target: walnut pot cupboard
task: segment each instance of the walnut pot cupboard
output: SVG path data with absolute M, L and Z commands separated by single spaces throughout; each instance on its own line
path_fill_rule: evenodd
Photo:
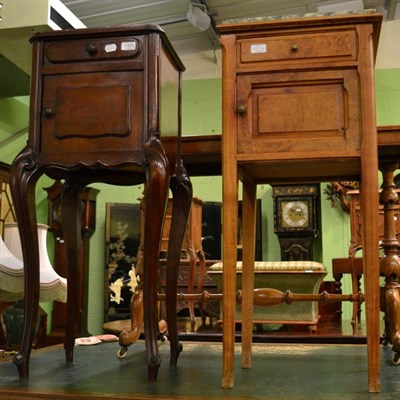
M 180 153 L 181 119 L 181 79 L 184 67 L 162 29 L 154 25 L 139 25 L 127 28 L 69 30 L 38 34 L 32 38 L 33 50 L 29 136 L 28 143 L 13 162 L 11 186 L 25 263 L 25 323 L 21 346 L 15 360 L 21 379 L 29 376 L 29 361 L 38 306 L 39 284 L 39 264 L 36 227 L 35 186 L 40 176 L 45 174 L 54 179 L 64 180 L 61 198 L 61 217 L 66 253 L 68 288 L 68 305 L 65 342 L 66 362 L 73 362 L 74 338 L 77 326 L 78 290 L 80 286 L 81 196 L 84 187 L 93 182 L 100 182 L 121 185 L 146 184 L 147 223 L 144 240 L 144 320 L 149 381 L 155 381 L 160 363 L 157 342 L 158 325 L 157 316 L 157 279 L 162 229 L 169 188 L 171 188 L 175 204 L 171 222 L 174 232 L 169 241 L 167 275 L 167 300 L 176 305 L 177 270 L 192 196 L 191 183 L 182 165 Z M 181 350 L 177 335 L 175 315 L 167 315 L 171 338 L 171 364 L 175 364 Z M 175 137 L 175 145 L 165 150 L 162 143 L 162 137 Z

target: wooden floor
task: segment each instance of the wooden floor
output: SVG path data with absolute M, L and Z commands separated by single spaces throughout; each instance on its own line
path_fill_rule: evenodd
M 69 399 L 102 400 L 110 397 L 118 400 L 133 399 L 185 399 L 189 400 L 208 399 L 320 399 L 328 400 L 389 399 L 400 399 L 400 367 L 391 364 L 391 350 L 385 347 L 381 351 L 381 391 L 380 395 L 367 393 L 367 363 L 364 330 L 359 330 L 358 340 L 350 340 L 351 330 L 349 322 L 344 324 L 347 328 L 342 333 L 336 326 L 336 340 L 333 327 L 320 328 L 315 334 L 300 334 L 292 331 L 257 332 L 255 336 L 253 363 L 252 368 L 245 370 L 240 368 L 240 347 L 238 343 L 235 355 L 235 388 L 221 389 L 222 353 L 221 336 L 216 325 L 203 327 L 199 323 L 197 333 L 193 334 L 187 331 L 188 321 L 184 319 L 181 323 L 181 337 L 184 348 L 176 368 L 169 367 L 169 344 L 159 346 L 162 360 L 157 383 L 148 385 L 145 350 L 143 340 L 129 347 L 126 358 L 122 359 L 117 358 L 118 343 L 104 343 L 93 346 L 80 346 L 75 348 L 74 364 L 66 365 L 62 345 L 35 350 L 32 355 L 29 381 L 20 381 L 11 358 L 0 361 L 0 399 Z M 194 337 L 198 338 L 195 342 L 190 339 Z

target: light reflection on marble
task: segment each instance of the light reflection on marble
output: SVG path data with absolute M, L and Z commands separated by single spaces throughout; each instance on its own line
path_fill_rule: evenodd
M 240 23 L 255 22 L 269 21 L 276 20 L 283 20 L 303 18 L 311 18 L 331 16 L 347 15 L 362 14 L 367 14 L 374 13 L 377 11 L 374 9 L 365 9 L 367 10 L 348 11 L 344 11 L 317 13 L 295 14 L 284 15 L 272 16 L 248 17 L 249 18 L 231 19 L 222 21 L 222 24 Z

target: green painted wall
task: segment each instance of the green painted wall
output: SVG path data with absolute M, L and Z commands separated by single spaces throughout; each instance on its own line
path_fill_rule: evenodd
M 375 70 L 375 77 L 376 95 L 377 123 L 378 126 L 391 125 L 400 125 L 400 68 L 392 68 L 394 69 Z
M 97 226 L 90 243 L 89 320 L 89 331 L 94 334 L 102 333 L 105 260 L 104 256 L 105 226 L 105 211 L 107 202 L 130 203 L 136 202 L 143 190 L 143 185 L 128 188 L 101 184 L 91 185 L 100 190 L 97 200 Z M 185 81 L 183 85 L 183 135 L 221 134 L 221 79 L 215 79 L 196 81 Z M 321 246 L 316 252 L 316 258 L 321 261 L 331 270 L 331 258 L 347 256 L 349 241 L 349 217 L 338 208 L 332 208 L 322 192 L 326 185 L 321 183 L 321 226 L 319 239 Z M 400 124 L 400 69 L 376 70 L 376 89 L 378 125 L 393 125 Z M 262 201 L 262 224 L 263 256 L 265 260 L 276 260 L 280 258 L 279 244 L 273 229 L 271 186 L 261 184 L 258 188 L 258 196 Z M 27 126 L 28 114 L 27 97 L 16 99 L 0 99 L 0 130 L 11 133 L 16 132 Z M 194 195 L 207 201 L 222 201 L 221 177 L 208 177 L 206 178 L 193 178 Z M 16 140 L 5 143 L 0 150 L 0 160 L 10 163 L 18 152 L 25 144 L 28 135 L 24 134 Z M 37 209 L 39 222 L 46 222 L 46 193 L 41 189 L 51 185 L 51 181 L 42 177 L 37 186 Z M 346 320 L 351 315 L 350 304 L 344 303 Z M 344 291 L 350 292 L 350 280 L 346 279 L 343 286 Z M 49 237 L 49 253 L 52 249 L 52 238 Z M 51 307 L 46 304 L 46 312 Z M 326 279 L 332 278 L 330 273 Z

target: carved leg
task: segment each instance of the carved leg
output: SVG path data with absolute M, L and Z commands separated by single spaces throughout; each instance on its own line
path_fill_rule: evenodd
M 387 287 L 386 292 L 386 312 L 388 320 L 388 326 L 387 333 L 389 338 L 392 345 L 393 355 L 392 362 L 397 365 L 400 364 L 400 285 L 392 286 Z
M 196 252 L 199 262 L 199 269 L 197 285 L 197 293 L 202 293 L 203 289 L 203 280 L 206 274 L 205 259 L 205 255 L 203 249 L 201 248 Z M 200 301 L 199 300 L 198 306 L 201 315 L 203 327 L 206 323 L 206 317 L 202 302 Z
M 191 243 L 189 239 L 190 244 L 189 245 L 188 251 L 189 257 L 189 268 L 188 289 L 188 293 L 194 293 L 194 284 L 195 272 L 197 263 L 196 256 L 192 243 Z M 188 300 L 189 314 L 191 322 L 191 331 L 194 332 L 196 323 L 195 317 L 194 302 L 193 300 Z
M 29 377 L 29 361 L 35 333 L 35 328 L 38 312 L 39 297 L 40 285 L 39 287 L 40 274 L 37 223 L 35 201 L 35 186 L 38 178 L 37 173 L 35 156 L 31 152 L 30 147 L 26 147 L 14 161 L 13 165 L 10 185 L 18 226 L 21 243 L 24 262 L 24 287 L 25 291 L 24 304 L 24 325 L 20 348 L 18 353 L 14 358 L 14 362 L 17 366 L 20 378 L 25 379 Z
M 119 345 L 124 348 L 118 353 L 120 357 L 124 356 L 126 352 L 126 348 L 132 344 L 136 343 L 140 335 L 143 322 L 143 292 L 141 289 L 137 289 L 132 295 L 130 305 L 131 325 L 130 330 L 125 330 L 120 333 L 119 338 Z
M 68 284 L 67 289 L 67 316 L 66 333 L 64 347 L 67 362 L 72 362 L 75 341 L 75 337 L 79 314 L 79 288 L 81 287 L 80 280 L 80 254 L 81 232 L 81 219 L 82 213 L 81 198 L 83 187 L 81 184 L 66 181 L 63 186 L 61 197 L 61 212 L 66 253 L 67 273 Z
M 187 225 L 192 199 L 192 186 L 184 168 L 179 175 L 171 177 L 171 188 L 173 195 L 173 205 L 171 225 L 168 247 L 166 291 L 166 304 L 167 322 L 170 339 L 170 348 L 171 352 L 170 361 L 170 365 L 176 365 L 179 355 L 183 347 L 179 344 L 177 328 L 176 313 L 176 302 L 177 292 L 178 272 L 182 245 Z M 193 276 L 192 278 L 192 292 L 193 290 Z M 193 299 L 190 303 L 193 308 Z M 193 319 L 194 317 L 194 309 L 193 311 Z
M 398 255 L 400 245 L 396 238 L 396 233 L 394 217 L 394 207 L 399 201 L 394 182 L 394 173 L 398 166 L 397 162 L 392 164 L 384 164 L 380 166 L 383 177 L 383 189 L 380 196 L 380 200 L 384 207 L 384 237 L 382 242 L 382 246 L 384 250 L 384 256 L 381 261 L 380 265 L 381 271 L 385 277 L 385 290 L 383 311 L 385 312 L 385 339 L 392 344 L 392 348 L 394 353 L 393 362 L 399 365 L 400 361 L 400 287 L 399 283 L 400 269 L 400 259 Z
M 389 319 L 387 314 L 386 297 L 386 287 L 387 286 L 383 285 L 380 288 L 380 309 L 384 314 L 383 318 L 384 324 L 384 331 L 382 345 L 383 347 L 387 347 L 391 344 L 389 339 L 390 335 L 389 330 L 389 325 L 388 321 Z
M 242 287 L 243 294 L 242 311 L 242 368 L 250 368 L 251 366 L 253 319 L 253 305 L 254 283 L 255 242 L 256 210 L 256 199 L 257 185 L 253 183 L 243 183 L 243 254 Z
M 341 280 L 342 282 L 343 274 L 341 273 L 335 273 L 335 271 L 334 270 L 333 274 L 335 289 L 335 293 L 342 293 L 342 285 Z
M 155 382 L 160 364 L 160 358 L 158 352 L 157 338 L 158 334 L 157 285 L 158 281 L 159 259 L 163 223 L 168 196 L 168 187 L 169 177 L 167 172 L 169 169 L 168 161 L 160 142 L 158 139 L 153 138 L 145 147 L 145 163 L 144 167 L 146 175 L 145 219 L 146 223 L 144 235 L 143 276 L 143 293 L 144 323 L 145 341 L 148 365 L 148 382 Z

